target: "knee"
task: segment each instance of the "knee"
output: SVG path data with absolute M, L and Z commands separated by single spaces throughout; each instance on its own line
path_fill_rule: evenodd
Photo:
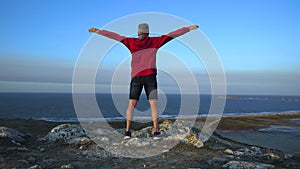
M 150 99 L 149 102 L 150 106 L 157 106 L 157 100 L 155 99 Z
M 137 103 L 137 100 L 129 100 L 129 106 L 135 107 Z

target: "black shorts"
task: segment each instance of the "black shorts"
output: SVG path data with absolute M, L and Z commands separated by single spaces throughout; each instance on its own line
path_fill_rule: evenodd
M 158 99 L 157 88 L 157 82 L 156 75 L 150 75 L 148 76 L 136 76 L 131 79 L 129 99 L 139 100 L 139 98 L 143 88 L 144 87 L 148 101 L 150 99 Z

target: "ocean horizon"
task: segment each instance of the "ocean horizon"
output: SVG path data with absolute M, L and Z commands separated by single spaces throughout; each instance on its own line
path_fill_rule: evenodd
M 78 116 L 74 108 L 72 93 L 0 93 L 0 118 L 5 119 L 35 119 L 48 121 L 67 122 L 82 120 L 90 121 L 91 120 L 125 120 L 125 113 L 128 101 L 128 94 L 119 94 L 116 96 L 109 94 L 96 94 L 96 98 L 99 110 L 101 111 L 102 115 L 97 115 L 89 116 L 87 112 L 87 117 Z M 226 97 L 226 102 L 222 116 L 232 116 L 255 115 L 270 114 L 293 113 L 300 112 L 300 96 L 253 95 L 230 95 Z M 211 104 L 212 95 L 199 95 L 199 108 L 195 115 L 188 112 L 180 113 L 182 95 L 178 94 L 167 94 L 165 97 L 165 107 L 161 113 L 160 111 L 160 118 L 172 118 L 207 117 Z M 134 115 L 134 119 L 145 120 L 151 120 L 151 113 L 149 104 L 144 94 L 143 93 L 136 107 L 137 112 Z M 114 103 L 118 102 L 117 108 Z M 121 97 L 116 100 L 115 97 Z

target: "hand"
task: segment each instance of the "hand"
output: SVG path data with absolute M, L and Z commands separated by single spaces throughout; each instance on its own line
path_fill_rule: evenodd
M 197 25 L 191 25 L 190 27 L 189 25 L 189 30 L 194 30 L 199 28 L 199 26 Z
M 89 31 L 90 32 L 98 33 L 96 32 L 100 31 L 96 28 L 90 28 Z

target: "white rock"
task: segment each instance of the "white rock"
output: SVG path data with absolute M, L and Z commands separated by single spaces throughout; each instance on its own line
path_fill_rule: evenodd
M 291 154 L 285 154 L 284 157 L 284 159 L 289 159 L 293 158 L 293 155 Z
M 167 138 L 170 140 L 182 140 L 187 136 L 184 134 L 174 134 L 176 135 L 172 135 Z
M 103 137 L 99 140 L 102 142 L 107 144 L 108 142 L 109 144 L 109 138 L 105 137 Z
M 71 141 L 73 140 L 71 139 L 76 139 L 76 138 L 80 140 L 81 137 L 86 137 L 86 135 L 84 131 L 81 127 L 77 125 L 67 124 L 62 124 L 58 126 L 57 126 L 50 131 L 45 137 L 39 139 L 40 141 L 44 141 L 53 142 L 59 140 L 64 140 L 67 144 L 69 141 L 72 142 L 76 140 Z
M 235 154 L 234 153 L 231 149 L 227 149 L 223 152 L 230 155 L 231 155 Z
M 264 156 L 274 160 L 275 159 L 280 159 L 279 155 L 278 155 L 274 153 L 266 153 Z
M 161 152 L 163 153 L 169 152 L 169 149 L 166 149 Z
M 26 152 L 26 151 L 30 151 L 28 148 L 24 147 L 10 147 L 6 149 L 10 151 L 11 150 L 16 150 Z
M 13 143 L 19 145 L 19 143 L 23 142 L 25 141 L 24 134 L 21 133 L 14 129 L 9 128 L 5 127 L 1 126 L 3 127 L 0 127 L 0 138 L 8 139 Z
M 40 169 L 42 168 L 38 165 L 35 165 L 28 168 L 29 169 Z
M 79 145 L 87 144 L 91 144 L 92 142 L 89 138 L 85 137 L 80 137 L 78 138 L 72 138 L 66 141 L 66 143 L 70 144 Z
M 258 157 L 263 156 L 263 154 L 260 149 L 261 148 L 255 147 L 251 147 L 251 149 L 245 148 L 238 149 L 237 151 L 234 151 L 234 155 L 237 156 L 253 156 Z
M 235 151 L 234 154 L 236 156 L 241 156 L 245 155 L 243 152 L 239 151 Z
M 225 164 L 222 166 L 223 168 L 236 169 L 271 169 L 275 168 L 275 166 L 270 164 L 261 163 L 257 162 L 238 161 L 229 161 L 229 162 Z
M 160 124 L 159 127 L 161 131 L 165 131 L 171 129 L 172 128 L 171 124 L 172 126 L 172 122 L 169 120 L 164 120 L 166 121 L 162 121 L 164 122 Z
M 68 165 L 63 165 L 59 168 L 64 169 L 74 169 L 74 166 L 71 164 L 66 164 Z
M 183 140 L 184 142 L 195 146 L 195 147 L 200 148 L 204 146 L 203 142 L 199 139 L 198 139 L 196 135 L 193 134 L 193 135 L 186 136 Z

